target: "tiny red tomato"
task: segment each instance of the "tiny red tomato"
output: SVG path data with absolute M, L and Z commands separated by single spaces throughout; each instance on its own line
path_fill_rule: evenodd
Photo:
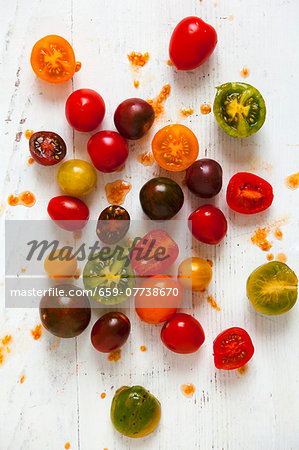
M 91 333 L 91 342 L 95 349 L 101 352 L 108 353 L 113 351 L 121 347 L 126 342 L 129 335 L 131 327 L 130 322 L 128 318 L 125 314 L 118 312 L 109 312 L 98 319 L 93 326 Z
M 241 172 L 234 175 L 230 180 L 227 189 L 226 197 L 228 205 L 231 209 L 239 213 L 246 214 L 253 214 L 261 212 L 270 207 L 274 198 L 272 186 L 264 179 L 254 174 L 245 172 Z
M 183 294 L 181 285 L 177 281 L 166 275 L 157 275 L 145 279 L 142 283 L 135 298 L 135 306 L 137 314 L 142 321 L 151 324 L 155 324 L 164 322 L 174 315 L 177 311 L 181 303 Z
M 57 196 L 52 198 L 49 202 L 47 210 L 50 217 L 57 225 L 66 230 L 71 231 L 79 230 L 83 228 L 89 218 L 89 210 L 86 204 L 81 200 L 77 198 L 69 196 L 63 195 L 61 196 Z
M 113 131 L 100 131 L 91 137 L 88 142 L 87 148 L 93 164 L 98 170 L 107 173 L 114 172 L 123 166 L 128 156 L 128 148 L 126 140 L 118 133 Z
M 105 104 L 103 98 L 96 91 L 89 89 L 79 89 L 70 94 L 66 102 L 65 111 L 67 120 L 71 127 L 78 131 L 85 132 L 93 131 L 95 129 L 99 126 L 103 119 L 105 114 Z
M 204 331 L 200 323 L 191 315 L 183 313 L 176 314 L 165 323 L 161 331 L 161 337 L 162 341 L 166 347 L 174 352 L 184 354 L 192 353 L 198 350 L 203 343 L 205 339 Z
M 176 243 L 166 231 L 158 229 L 156 229 L 147 233 L 135 246 L 130 252 L 131 264 L 136 273 L 141 276 L 150 276 L 157 275 L 164 272 L 173 265 L 177 258 L 179 253 L 179 249 Z
M 189 228 L 193 236 L 198 240 L 204 243 L 212 245 L 216 245 L 223 239 L 226 234 L 227 230 L 227 221 L 224 215 L 220 209 L 212 205 L 207 205 L 202 206 L 197 209 L 189 216 L 188 223 Z
M 251 339 L 248 333 L 244 329 L 237 327 L 232 327 L 219 334 L 214 341 L 213 346 L 213 350 L 215 366 L 219 369 L 230 370 L 236 369 L 245 365 L 251 358 L 254 352 L 254 347 Z
M 203 64 L 213 52 L 217 43 L 217 33 L 213 27 L 197 17 L 191 16 L 192 17 L 187 17 L 178 23 L 173 32 L 170 40 L 169 51 L 170 59 L 178 70 L 191 70 L 196 68 Z

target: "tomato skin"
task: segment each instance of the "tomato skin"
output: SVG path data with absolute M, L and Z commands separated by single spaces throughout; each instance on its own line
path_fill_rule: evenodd
M 159 130 L 155 135 L 152 141 L 152 152 L 157 163 L 166 170 L 177 172 L 187 169 L 197 158 L 199 151 L 199 146 L 197 138 L 190 128 L 180 124 L 170 124 Z
M 165 346 L 170 350 L 176 353 L 187 354 L 196 352 L 204 342 L 205 338 L 204 330 L 199 322 L 191 315 L 183 313 L 177 313 L 165 323 L 161 331 L 161 339 Z
M 147 233 L 137 244 L 131 252 L 130 256 L 133 269 L 139 276 L 150 276 L 157 275 L 165 271 L 175 263 L 179 253 L 179 249 L 176 243 L 167 232 L 163 230 L 156 229 Z M 156 252 L 159 247 L 165 250 L 164 254 L 156 255 Z
M 93 164 L 98 170 L 107 173 L 114 172 L 123 166 L 128 156 L 128 147 L 126 141 L 119 133 L 112 131 L 100 131 L 91 137 L 88 142 L 87 149 Z
M 148 181 L 143 186 L 140 191 L 139 197 L 142 208 L 145 214 L 152 220 L 168 220 L 175 216 L 183 206 L 184 200 L 184 195 L 182 190 L 178 184 L 174 180 L 164 177 L 157 177 Z
M 118 131 L 123 137 L 127 139 L 136 140 L 142 138 L 149 130 L 153 124 L 155 117 L 155 113 L 153 107 L 147 102 L 141 99 L 137 98 L 131 98 L 122 102 L 117 108 L 114 115 L 114 122 L 116 127 Z
M 72 47 L 67 40 L 57 35 L 48 35 L 36 42 L 32 49 L 30 60 L 32 68 L 37 77 L 51 84 L 58 84 L 66 82 L 74 75 L 76 68 L 75 54 Z
M 198 257 L 191 257 L 184 260 L 180 265 L 178 269 L 178 280 L 181 285 L 186 289 L 195 292 L 201 292 L 205 290 L 210 283 L 212 279 L 213 272 L 211 266 L 208 261 L 202 258 Z
M 53 294 L 50 291 L 41 299 L 39 307 L 41 321 L 44 327 L 52 334 L 61 338 L 70 338 L 75 337 L 82 333 L 87 327 L 89 324 L 91 316 L 91 310 L 89 300 L 84 294 L 80 295 L 76 292 L 82 292 L 82 289 L 72 285 L 66 284 L 55 285 L 55 290 Z M 60 297 L 59 292 L 63 291 L 64 295 Z
M 170 277 L 166 275 L 155 275 L 144 280 L 139 288 L 146 290 L 143 292 L 138 290 L 135 300 L 135 309 L 140 319 L 144 322 L 151 324 L 156 324 L 164 322 L 174 315 L 177 311 L 181 303 L 183 294 L 180 284 Z M 171 289 L 168 295 L 162 296 L 160 295 L 156 296 L 152 290 L 156 288 L 163 290 Z M 179 295 L 175 295 L 174 289 L 177 289 Z M 147 296 L 147 289 L 149 294 Z
M 171 36 L 169 48 L 169 55 L 172 62 L 178 70 L 191 70 L 196 68 L 203 64 L 209 57 L 215 49 L 217 42 L 217 34 L 214 28 L 199 18 L 194 16 L 185 18 L 177 24 Z
M 107 353 L 111 352 L 119 348 L 124 345 L 127 340 L 130 333 L 131 327 L 130 321 L 126 315 L 122 313 L 118 312 L 110 312 L 105 314 L 98 319 L 93 326 L 91 333 L 91 341 L 94 348 L 100 352 Z
M 220 333 L 213 342 L 213 350 L 215 367 L 218 369 L 231 370 L 244 366 L 251 358 L 254 352 L 254 346 L 248 333 L 244 329 L 237 327 L 232 327 Z
M 61 195 L 63 196 L 57 196 L 52 198 L 49 202 L 47 210 L 49 215 L 54 222 L 59 226 L 64 229 L 69 231 L 73 231 L 82 229 L 86 224 L 89 218 L 89 209 L 85 203 L 81 200 L 77 198 L 69 196 Z
M 64 192 L 72 196 L 84 196 L 88 194 L 93 190 L 95 186 L 97 181 L 97 177 L 96 172 L 94 168 L 91 164 L 84 160 L 77 159 L 73 159 L 64 162 L 61 164 L 57 174 L 57 180 L 59 185 Z
M 197 209 L 189 216 L 188 223 L 189 228 L 194 237 L 198 240 L 202 242 L 207 244 L 214 245 L 218 244 L 225 236 L 227 231 L 227 221 L 224 215 L 220 209 L 212 205 L 203 205 Z
M 236 212 L 244 214 L 255 214 L 264 211 L 270 207 L 274 198 L 272 186 L 264 179 L 254 174 L 245 172 L 239 172 L 232 177 L 229 182 L 227 188 L 226 199 L 229 207 Z
M 79 89 L 70 94 L 65 105 L 65 114 L 68 122 L 71 127 L 78 131 L 85 132 L 93 131 L 95 129 L 100 125 L 103 120 L 105 113 L 105 104 L 103 98 L 95 91 L 91 89 Z
M 47 166 L 55 165 L 61 161 L 65 157 L 66 153 L 66 145 L 63 139 L 57 134 L 53 132 L 45 131 L 38 131 L 40 132 L 33 133 L 29 141 L 29 148 L 31 155 L 35 161 L 42 165 Z

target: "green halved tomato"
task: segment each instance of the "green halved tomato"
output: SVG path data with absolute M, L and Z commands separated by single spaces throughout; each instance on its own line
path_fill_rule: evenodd
M 214 102 L 213 111 L 218 124 L 225 132 L 231 136 L 239 138 L 244 138 L 254 134 L 261 128 L 264 123 L 266 115 L 266 107 L 264 99 L 258 90 L 249 84 L 237 82 L 230 82 L 217 87 L 217 92 Z
M 247 281 L 247 295 L 250 301 L 257 311 L 263 314 L 270 315 L 277 315 L 282 314 L 290 310 L 296 303 L 298 292 L 298 280 L 296 274 L 284 263 L 277 261 L 272 261 L 261 266 L 252 272 Z
M 119 251 L 113 255 L 112 247 L 109 255 L 101 256 L 101 252 L 93 256 L 86 264 L 83 273 L 83 280 L 84 286 L 87 291 L 88 297 L 96 301 L 105 305 L 112 305 L 121 303 L 128 299 L 132 295 L 135 284 L 135 276 L 128 258 L 125 254 L 121 257 Z
M 140 438 L 149 434 L 155 430 L 159 423 L 161 415 L 161 405 L 157 398 L 154 396 L 147 390 L 141 386 L 123 386 L 117 390 L 113 398 L 111 406 L 111 419 L 114 426 L 120 433 L 128 437 L 135 438 Z

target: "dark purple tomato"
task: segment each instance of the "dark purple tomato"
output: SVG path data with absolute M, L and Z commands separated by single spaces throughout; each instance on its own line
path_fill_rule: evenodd
M 99 351 L 104 353 L 108 353 L 117 349 L 121 347 L 126 342 L 129 335 L 131 327 L 130 322 L 127 316 L 122 313 L 118 312 L 109 312 L 98 319 L 94 325 L 91 332 L 91 342 L 95 349 Z
M 191 192 L 198 196 L 202 198 L 210 198 L 218 194 L 222 187 L 222 169 L 219 163 L 215 160 L 205 158 L 207 159 L 201 159 L 196 161 L 188 168 L 186 178 L 187 187 L 189 188 Z
M 80 335 L 87 327 L 90 321 L 91 315 L 91 309 L 88 297 L 83 294 L 82 289 L 76 286 L 65 284 L 61 284 L 51 288 L 49 292 L 41 299 L 39 307 L 41 321 L 44 327 L 51 333 L 56 336 L 63 338 L 71 338 Z
M 150 180 L 140 189 L 140 202 L 143 210 L 151 220 L 166 220 L 170 219 L 177 214 L 182 207 L 184 202 L 184 195 L 182 190 L 176 182 L 166 177 L 158 177 Z
M 110 205 L 102 211 L 98 219 L 96 231 L 98 238 L 103 242 L 110 245 L 119 242 L 126 234 L 129 228 L 130 224 L 130 218 L 129 214 L 126 209 L 120 206 L 116 205 Z
M 57 196 L 52 198 L 49 202 L 47 210 L 50 217 L 57 225 L 66 230 L 71 231 L 81 230 L 86 224 L 89 218 L 89 209 L 85 203 L 81 200 L 75 197 L 63 195 L 61 196 Z
M 153 107 L 147 102 L 141 99 L 137 98 L 132 98 L 124 101 L 118 106 L 115 112 L 114 117 L 114 122 L 117 129 L 120 134 L 127 139 L 136 140 L 142 138 L 148 131 L 151 127 L 154 121 L 155 117 L 155 113 Z
M 66 145 L 63 139 L 57 134 L 53 132 L 47 131 L 40 131 L 33 134 L 30 138 L 29 142 L 29 146 L 30 152 L 35 161 L 42 165 L 47 166 L 55 165 L 61 161 L 65 157 L 66 153 Z

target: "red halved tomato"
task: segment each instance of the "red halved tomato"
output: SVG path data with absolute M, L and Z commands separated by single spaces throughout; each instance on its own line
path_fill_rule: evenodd
M 156 324 L 164 322 L 174 315 L 177 311 L 182 301 L 182 287 L 177 281 L 166 275 L 157 275 L 145 279 L 142 283 L 135 298 L 135 305 L 136 311 L 140 319 L 145 322 L 151 324 Z
M 33 47 L 30 60 L 32 68 L 36 75 L 38 77 L 47 82 L 54 84 L 59 84 L 67 81 L 74 76 L 76 68 L 75 54 L 72 47 L 67 40 L 57 35 L 48 35 L 37 41 Z
M 237 327 L 232 327 L 219 334 L 214 341 L 213 346 L 214 362 L 217 369 L 232 370 L 243 366 L 252 358 L 254 351 L 254 347 L 251 339 L 248 333 L 244 329 Z
M 166 271 L 175 261 L 179 253 L 179 249 L 178 246 L 168 233 L 163 230 L 157 229 L 149 232 L 139 241 L 131 251 L 130 255 L 131 259 L 131 265 L 136 273 L 141 276 L 150 276 L 157 275 Z
M 234 175 L 230 180 L 227 189 L 226 199 L 229 207 L 236 212 L 244 214 L 254 214 L 265 210 L 271 206 L 274 196 L 272 186 L 264 179 L 254 174 L 245 172 L 241 172 Z

